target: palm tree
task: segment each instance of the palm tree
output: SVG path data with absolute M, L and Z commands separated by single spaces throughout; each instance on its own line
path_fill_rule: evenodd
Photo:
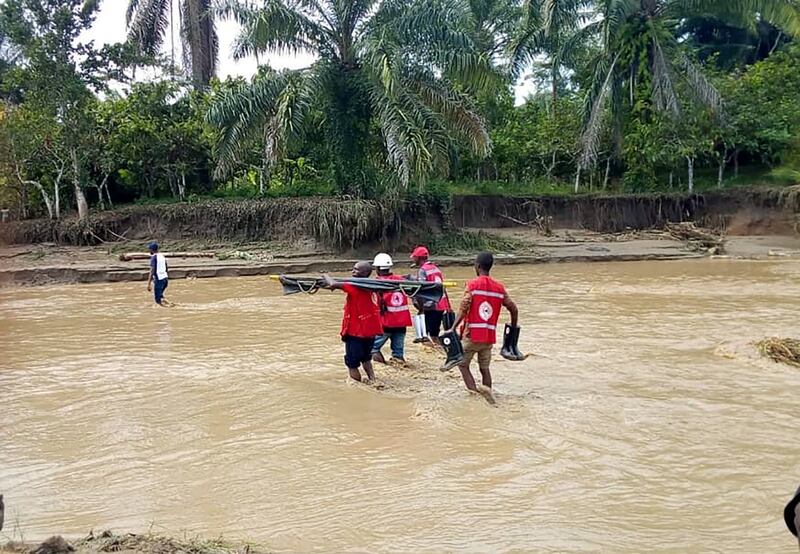
M 227 172 L 250 141 L 264 140 L 266 157 L 272 165 L 313 123 L 321 121 L 327 136 L 327 147 L 338 189 L 345 194 L 365 195 L 371 166 L 387 164 L 405 187 L 412 179 L 422 180 L 436 170 L 446 171 L 450 165 L 453 137 L 465 140 L 478 155 L 488 155 L 490 143 L 483 119 L 474 108 L 473 94 L 486 86 L 492 72 L 487 55 L 478 52 L 465 28 L 468 15 L 463 5 L 444 0 L 268 0 L 264 7 L 256 10 L 231 0 L 221 7 L 222 15 L 235 18 L 244 28 L 235 48 L 236 57 L 260 52 L 293 53 L 301 51 L 313 54 L 318 60 L 305 69 L 277 72 L 263 69 L 251 82 L 222 93 L 212 104 L 208 120 L 220 128 L 218 175 Z M 370 129 L 379 129 L 385 161 L 367 160 Z M 322 118 L 312 118 L 313 112 L 322 113 Z
M 183 47 L 184 64 L 191 74 L 194 86 L 198 89 L 206 87 L 216 72 L 218 53 L 218 40 L 211 5 L 213 0 L 181 0 L 179 8 L 181 21 L 180 30 Z M 168 29 L 172 34 L 172 0 L 129 0 L 126 19 L 129 28 L 130 38 L 144 54 L 155 56 L 162 47 Z
M 604 120 L 605 105 L 609 104 L 616 142 L 621 141 L 621 122 L 624 109 L 634 110 L 641 119 L 655 112 L 667 113 L 674 118 L 680 117 L 682 110 L 678 92 L 681 88 L 691 92 L 693 100 L 719 113 L 722 107 L 720 95 L 695 63 L 690 59 L 678 38 L 677 28 L 681 21 L 691 17 L 713 15 L 743 26 L 750 26 L 757 16 L 793 34 L 800 32 L 800 11 L 795 0 L 602 0 L 598 17 L 581 30 L 581 34 L 588 36 L 594 35 L 602 44 L 601 52 L 593 62 L 594 72 L 585 102 L 584 131 L 581 140 L 581 152 L 576 179 L 576 190 L 580 181 L 580 171 L 592 165 L 596 159 Z
M 551 84 L 551 102 L 554 113 L 557 107 L 562 68 L 572 66 L 576 61 L 581 49 L 585 48 L 588 37 L 580 31 L 590 20 L 593 15 L 592 8 L 595 2 L 588 0 L 525 0 L 523 7 L 523 19 L 517 35 L 511 45 L 512 67 L 515 77 L 534 61 L 537 55 L 546 55 L 548 59 Z

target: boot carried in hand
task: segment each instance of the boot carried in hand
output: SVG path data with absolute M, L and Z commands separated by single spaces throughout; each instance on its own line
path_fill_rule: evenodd
M 518 326 L 512 326 L 506 323 L 504 333 L 504 339 L 502 348 L 500 353 L 503 358 L 513 361 L 521 361 L 526 359 L 528 357 L 519 351 L 518 344 L 521 328 Z
M 441 371 L 447 371 L 459 364 L 464 360 L 464 351 L 459 336 L 454 332 L 449 332 L 440 336 L 440 342 L 447 354 L 447 358 L 445 364 L 441 367 Z

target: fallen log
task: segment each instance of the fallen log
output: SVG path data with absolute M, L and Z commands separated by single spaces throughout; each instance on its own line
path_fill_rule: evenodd
M 174 252 L 172 253 L 164 253 L 165 258 L 212 258 L 216 257 L 216 252 Z M 147 253 L 122 253 L 119 257 L 120 261 L 125 261 L 146 260 L 150 259 L 151 254 Z

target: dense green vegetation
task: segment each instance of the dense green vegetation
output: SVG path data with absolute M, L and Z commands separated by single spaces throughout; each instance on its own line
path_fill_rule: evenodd
M 328 196 L 395 199 L 423 189 L 433 193 L 568 194 L 595 191 L 635 192 L 700 189 L 759 183 L 796 183 L 800 174 L 800 42 L 800 9 L 793 0 L 269 0 L 175 0 L 182 20 L 174 24 L 169 0 L 129 0 L 126 16 L 130 32 L 126 42 L 100 47 L 86 39 L 102 0 L 5 0 L 0 6 L 0 208 L 9 208 L 22 217 L 48 216 L 53 219 L 75 209 L 79 216 L 120 203 L 194 200 L 201 197 Z M 242 28 L 235 56 L 311 53 L 316 59 L 307 69 L 278 71 L 262 63 L 252 79 L 215 79 L 218 58 L 216 23 L 234 19 Z M 513 87 L 524 76 L 536 85 L 524 103 L 515 106 Z

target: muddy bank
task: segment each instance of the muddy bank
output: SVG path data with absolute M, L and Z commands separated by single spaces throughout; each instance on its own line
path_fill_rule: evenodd
M 177 240 L 243 242 L 254 241 L 288 241 L 311 240 L 321 247 L 343 251 L 364 244 L 399 238 L 402 229 L 409 231 L 424 226 L 423 234 L 440 231 L 440 224 L 447 219 L 444 209 L 433 201 L 395 203 L 366 200 L 323 198 L 280 198 L 257 200 L 215 201 L 129 206 L 114 210 L 92 213 L 86 221 L 79 221 L 73 217 L 55 221 L 43 219 L 22 221 L 0 224 L 0 244 L 30 244 L 51 242 L 62 245 L 95 245 L 130 240 L 168 239 Z
M 691 195 L 652 195 L 544 197 L 455 196 L 451 198 L 421 197 L 407 201 L 390 203 L 367 200 L 349 200 L 326 198 L 244 200 L 137 206 L 93 214 L 85 223 L 69 218 L 59 221 L 33 220 L 0 224 L 0 244 L 28 244 L 51 242 L 61 245 L 96 245 L 126 240 L 141 241 L 152 239 L 241 242 L 245 241 L 310 240 L 318 246 L 342 252 L 377 245 L 392 249 L 404 249 L 416 242 L 426 242 L 454 230 L 469 228 L 531 227 L 609 232 L 632 230 L 661 229 L 668 222 L 695 221 L 701 226 L 724 230 L 728 235 L 792 235 L 795 231 L 800 194 L 795 188 L 781 189 L 740 189 Z
M 604 232 L 661 228 L 668 222 L 695 222 L 700 226 L 722 230 L 731 235 L 790 235 L 796 232 L 797 216 L 800 206 L 798 191 L 792 187 L 785 189 L 739 189 L 688 195 L 649 195 L 511 198 L 494 196 L 462 196 L 453 198 L 453 218 L 456 225 L 480 228 L 514 227 L 523 224 L 532 224 L 546 220 L 555 228 L 575 228 Z
M 609 235 L 577 231 L 558 231 L 549 237 L 542 237 L 532 230 L 524 228 L 493 229 L 488 235 L 517 245 L 517 250 L 496 253 L 498 265 L 586 262 L 673 260 L 704 257 L 708 255 L 688 248 L 686 244 L 659 233 L 645 233 Z M 9 247 L 0 249 L 0 286 L 146 281 L 149 269 L 146 261 L 121 262 L 117 253 L 102 247 L 62 247 L 51 245 L 30 247 Z M 230 257 L 231 246 L 219 250 L 214 258 L 170 259 L 170 279 L 252 276 L 291 273 L 347 272 L 356 260 L 371 258 L 372 253 L 359 256 L 339 256 L 329 253 L 291 253 L 287 250 L 255 245 L 246 251 L 232 250 L 240 256 Z M 726 243 L 727 257 L 743 259 L 762 259 L 800 256 L 800 237 L 768 237 L 730 237 Z M 436 256 L 436 261 L 445 267 L 470 266 L 474 261 L 474 253 L 455 256 Z M 399 273 L 406 270 L 407 250 L 393 251 Z M 173 247 L 180 250 L 180 242 Z
M 114 534 L 109 530 L 96 535 L 92 533 L 82 539 L 66 539 L 61 536 L 54 536 L 41 543 L 9 542 L 0 546 L 0 554 L 60 554 L 137 553 L 160 554 L 186 553 L 199 554 L 235 554 L 239 553 L 258 554 L 270 552 L 266 548 L 253 543 L 228 541 L 221 539 L 206 539 L 199 537 L 189 537 L 177 538 L 153 534 Z

